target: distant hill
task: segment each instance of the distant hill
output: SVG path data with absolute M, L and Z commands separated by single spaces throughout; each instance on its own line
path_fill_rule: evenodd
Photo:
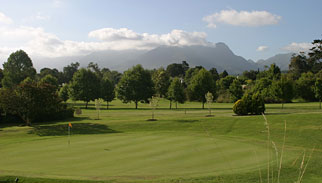
M 293 53 L 288 53 L 284 54 L 278 54 L 265 60 L 263 59 L 257 61 L 257 63 L 260 67 L 269 66 L 274 63 L 282 70 L 287 70 L 289 69 L 289 65 L 291 57 L 292 57 Z
M 200 65 L 208 69 L 216 67 L 219 73 L 226 69 L 229 74 L 237 74 L 241 73 L 245 70 L 254 69 L 258 68 L 256 63 L 247 61 L 243 57 L 235 55 L 228 47 L 225 43 L 218 43 L 212 46 L 188 46 L 180 47 L 164 46 L 158 47 L 149 51 L 139 51 L 135 50 L 127 51 L 117 51 L 95 52 L 80 59 L 81 65 L 86 66 L 90 62 L 98 63 L 102 67 L 106 67 L 120 71 L 123 71 L 137 64 L 140 64 L 149 69 L 158 68 L 162 66 L 165 67 L 170 64 L 175 63 L 180 63 L 183 61 L 187 61 L 191 67 L 198 66 Z

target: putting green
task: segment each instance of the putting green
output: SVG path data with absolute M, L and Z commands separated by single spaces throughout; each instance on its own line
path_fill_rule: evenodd
M 155 133 L 116 133 L 112 134 L 88 135 L 76 135 L 71 137 L 71 143 L 68 147 L 68 136 L 50 137 L 44 137 L 32 138 L 29 140 L 2 145 L 0 148 L 0 173 L 6 175 L 15 175 L 36 177 L 102 180 L 107 179 L 121 178 L 128 179 L 141 179 L 173 177 L 189 177 L 240 172 L 244 170 L 254 169 L 267 163 L 267 151 L 265 146 L 244 142 L 231 138 L 218 137 L 212 138 L 195 134 Z

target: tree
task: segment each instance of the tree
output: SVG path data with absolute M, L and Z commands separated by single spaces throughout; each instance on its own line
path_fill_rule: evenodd
M 115 97 L 115 91 L 114 93 L 115 85 L 108 79 L 107 75 L 106 77 L 103 77 L 102 81 L 101 79 L 101 83 L 100 90 L 101 88 L 100 94 L 100 98 L 101 98 L 107 102 L 107 110 L 109 106 L 109 102 L 111 102 Z
M 152 117 L 150 121 L 154 121 L 157 119 L 154 119 L 154 113 L 156 109 L 158 106 L 159 101 L 159 97 L 155 96 L 152 96 L 151 100 L 150 98 L 149 100 L 150 106 L 152 109 Z
M 207 116 L 211 116 L 211 105 L 213 101 L 214 98 L 212 94 L 213 93 L 207 92 L 206 96 L 205 94 L 205 98 L 206 100 L 208 105 L 209 115 Z
M 0 105 L 3 110 L 8 114 L 18 115 L 29 127 L 33 121 L 39 121 L 48 120 L 52 119 L 53 120 L 61 117 L 61 112 L 65 113 L 63 112 L 66 110 L 66 106 L 62 104 L 60 99 L 57 94 L 56 89 L 51 85 L 44 83 L 39 83 L 34 82 L 30 83 L 23 83 L 18 85 L 14 88 L 7 88 L 0 90 Z M 63 117 L 70 117 L 70 115 L 68 116 L 63 115 Z M 71 110 L 71 117 L 73 113 Z
M 189 93 L 191 94 L 190 99 L 197 100 L 202 102 L 202 107 L 204 110 L 204 103 L 206 102 L 205 95 L 208 91 L 215 95 L 216 91 L 216 85 L 214 81 L 210 72 L 205 69 L 201 69 L 192 79 L 190 84 L 188 87 Z
M 237 101 L 237 100 L 242 98 L 243 94 L 242 84 L 241 83 L 238 79 L 235 79 L 232 83 L 229 88 L 229 90 L 228 90 L 231 95 L 231 98 L 233 102 Z
M 260 72 L 258 71 L 251 70 L 249 71 L 245 71 L 243 72 L 243 76 L 248 79 L 255 81 L 258 73 Z
M 315 99 L 314 87 L 315 83 L 315 77 L 313 73 L 309 72 L 307 73 L 302 73 L 300 78 L 296 81 L 296 88 L 297 96 L 301 97 L 302 98 L 307 101 L 314 101 Z
M 269 69 L 266 71 L 267 75 L 268 78 L 272 80 L 276 79 L 280 79 L 281 75 L 281 72 L 279 67 L 274 63 L 275 64 L 271 64 Z
M 219 75 L 216 68 L 211 68 L 209 71 L 213 77 L 213 79 L 215 82 L 220 79 Z
M 200 69 L 204 68 L 200 66 L 196 66 L 198 67 L 190 68 L 188 69 L 185 74 L 184 81 L 184 82 L 186 86 L 190 85 L 192 77 L 198 73 Z
M 80 65 L 78 62 L 74 62 L 76 63 L 71 63 L 71 64 L 63 68 L 63 73 L 64 83 L 68 83 L 72 80 L 74 73 L 76 73 L 77 72 Z
M 315 83 L 315 96 L 318 100 L 319 98 L 319 108 L 321 109 L 322 92 L 322 79 L 320 78 L 318 78 Z
M 39 79 L 41 79 L 48 75 L 52 75 L 54 77 L 58 80 L 58 85 L 60 85 L 64 82 L 63 73 L 59 71 L 55 68 L 53 69 L 47 68 L 43 68 L 39 71 L 41 72 L 38 74 Z
M 168 74 L 164 69 L 165 68 L 161 68 L 154 72 L 154 73 L 152 77 L 154 83 L 154 87 L 156 94 L 157 94 L 161 97 L 166 97 L 167 93 L 170 83 L 170 78 Z
M 69 93 L 69 88 L 68 84 L 63 84 L 63 85 L 60 89 L 58 94 L 61 99 L 65 102 L 69 99 L 69 95 L 68 91 Z
M 98 98 L 99 98 L 100 92 L 100 81 L 96 74 L 91 71 L 87 69 L 82 68 L 74 74 L 73 78 L 70 84 L 70 95 L 72 99 L 77 100 L 81 100 L 86 102 L 86 108 L 87 110 L 89 100 L 90 101 L 92 101 Z
M 229 75 L 227 71 L 225 69 L 219 76 L 220 78 L 224 78 L 228 76 Z
M 95 99 L 95 106 L 97 113 L 97 119 L 99 120 L 101 106 L 104 100 L 100 98 L 99 99 Z
M 185 96 L 184 88 L 182 82 L 181 84 L 181 80 L 177 77 L 175 77 L 172 81 L 169 87 L 167 96 L 170 101 L 170 108 L 171 110 L 171 105 L 173 100 L 176 104 L 176 109 L 177 107 L 177 103 L 184 103 L 186 99 Z
M 2 83 L 3 75 L 3 71 L 4 70 L 0 69 L 0 88 L 2 88 Z
M 308 71 L 309 69 L 309 67 L 307 63 L 307 57 L 303 54 L 305 53 L 302 53 L 298 55 L 293 55 L 290 61 L 289 68 L 289 72 L 294 74 L 296 78 L 296 79 L 300 77 L 301 74 Z
M 290 80 L 284 75 L 285 76 L 282 76 L 280 80 L 274 80 L 271 88 L 274 95 L 281 100 L 282 104 L 282 109 L 285 102 L 289 102 L 294 96 L 294 89 L 293 82 Z
M 40 80 L 41 83 L 46 83 L 51 85 L 57 88 L 58 88 L 58 82 L 57 78 L 56 78 L 53 76 L 49 74 L 47 75 Z
M 135 108 L 137 109 L 139 101 L 143 101 L 147 102 L 149 98 L 151 98 L 154 92 L 153 89 L 153 82 L 151 78 L 150 72 L 146 70 L 140 65 L 137 65 L 131 68 L 126 71 L 125 71 L 120 81 L 117 86 L 117 97 L 125 103 L 127 103 L 133 101 L 135 104 Z
M 182 63 L 181 64 L 175 63 L 168 65 L 166 69 L 167 73 L 172 77 L 183 77 L 185 76 L 185 72 L 189 69 L 189 65 L 186 61 L 182 61 Z
M 229 89 L 230 86 L 236 78 L 237 77 L 231 76 L 227 76 L 223 78 L 222 78 L 218 81 L 219 87 L 221 90 L 225 90 Z
M 2 85 L 5 87 L 12 87 L 19 84 L 23 80 L 28 77 L 32 78 L 36 75 L 36 71 L 33 65 L 31 60 L 27 54 L 27 53 L 22 50 L 18 50 L 10 55 L 7 61 L 3 65 L 3 74 L 4 76 L 2 81 Z

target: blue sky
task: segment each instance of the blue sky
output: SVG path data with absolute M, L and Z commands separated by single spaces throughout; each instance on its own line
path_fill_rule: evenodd
M 236 55 L 240 55 L 247 59 L 257 60 L 263 58 L 267 58 L 279 53 L 305 51 L 310 47 L 310 43 L 315 39 L 321 39 L 322 33 L 322 10 L 322 1 L 318 0 L 305 1 L 301 0 L 271 0 L 267 1 L 259 0 L 228 0 L 224 1 L 212 0 L 164 0 L 160 1 L 152 0 L 116 0 L 112 1 L 104 0 L 30 0 L 26 1 L 10 0 L 5 1 L 0 0 L 0 62 L 4 63 L 10 53 L 18 49 L 24 49 L 32 56 L 51 57 L 85 55 L 91 52 L 110 49 L 120 50 L 125 49 L 151 49 L 160 45 L 180 46 L 201 44 L 202 45 L 220 42 L 226 43 Z

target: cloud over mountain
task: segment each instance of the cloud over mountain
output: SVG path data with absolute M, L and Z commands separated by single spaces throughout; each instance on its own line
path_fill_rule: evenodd
M 217 24 L 217 23 L 221 23 L 228 24 L 236 26 L 260 26 L 276 24 L 280 21 L 281 17 L 282 16 L 275 15 L 269 12 L 265 11 L 239 11 L 239 12 L 235 10 L 223 10 L 218 13 L 216 13 L 203 17 L 203 21 L 207 22 L 207 27 L 212 28 L 216 28 Z
M 292 43 L 282 48 L 284 50 L 296 53 L 303 52 L 307 52 L 314 46 L 310 43 L 303 42 L 301 43 L 292 42 Z

